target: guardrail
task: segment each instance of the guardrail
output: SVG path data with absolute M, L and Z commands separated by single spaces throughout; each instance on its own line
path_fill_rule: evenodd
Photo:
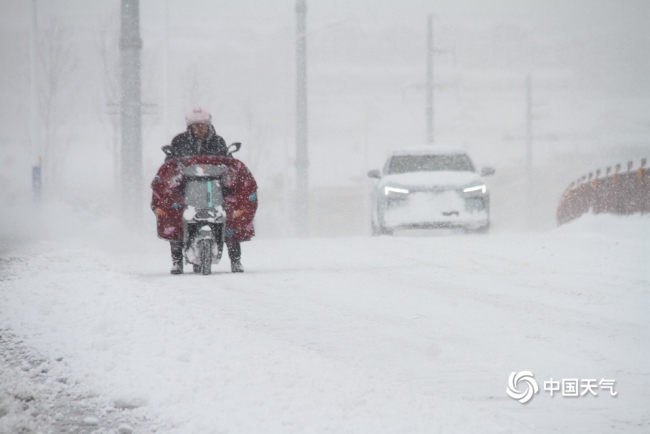
M 558 226 L 573 220 L 590 211 L 596 214 L 604 213 L 626 215 L 637 213 L 650 213 L 650 168 L 646 168 L 647 159 L 643 158 L 637 169 L 633 170 L 633 161 L 628 162 L 626 172 L 621 172 L 621 164 L 616 164 L 613 171 L 611 166 L 606 168 L 604 174 L 600 169 L 583 176 L 570 184 L 563 194 L 558 204 L 556 213 Z

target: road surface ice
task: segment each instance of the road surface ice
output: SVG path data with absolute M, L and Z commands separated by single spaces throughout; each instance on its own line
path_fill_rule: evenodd
M 0 432 L 31 423 L 35 432 L 51 430 L 57 401 L 76 396 L 84 410 L 57 417 L 79 418 L 78 432 L 119 432 L 130 432 L 199 433 L 320 433 L 547 432 L 650 432 L 650 216 L 585 216 L 579 220 L 545 234 L 495 232 L 485 235 L 464 235 L 451 232 L 398 233 L 395 237 L 366 238 L 259 240 L 243 244 L 245 274 L 230 274 L 227 258 L 208 276 L 193 275 L 187 265 L 185 275 L 171 276 L 168 245 L 152 236 L 120 243 L 97 243 L 92 240 L 40 241 L 3 253 L 0 268 L 0 331 L 6 346 L 35 354 L 22 368 L 6 354 L 0 385 Z M 598 396 L 563 397 L 559 391 L 552 398 L 542 384 L 550 379 L 615 379 L 616 397 L 597 387 Z M 530 370 L 539 384 L 539 392 L 524 405 L 506 395 L 509 374 Z M 19 388 L 31 388 L 32 401 L 20 397 Z M 36 420 L 39 410 L 50 415 Z

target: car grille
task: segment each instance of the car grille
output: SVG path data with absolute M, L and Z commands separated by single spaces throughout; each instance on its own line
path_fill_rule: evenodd
M 427 186 L 421 187 L 410 187 L 409 189 L 411 193 L 422 192 L 427 192 L 436 194 L 445 192 L 450 191 L 458 191 L 456 192 L 461 193 L 460 189 L 454 186 L 435 186 L 431 187 Z
M 471 197 L 469 198 L 465 198 L 465 206 L 467 211 L 480 211 L 485 209 L 486 208 L 485 199 L 481 197 Z
M 464 204 L 464 209 L 459 209 L 454 211 L 467 211 L 471 212 L 476 211 L 481 211 L 486 209 L 486 200 L 482 197 L 463 197 L 462 193 L 460 190 L 453 187 L 445 188 L 435 187 L 437 188 L 430 188 L 418 190 L 410 189 L 409 195 L 402 195 L 388 198 L 386 203 L 388 208 L 396 208 L 409 205 L 409 197 L 414 193 L 430 193 L 430 197 L 434 200 L 439 194 L 450 191 L 457 191 L 458 195 L 463 198 Z

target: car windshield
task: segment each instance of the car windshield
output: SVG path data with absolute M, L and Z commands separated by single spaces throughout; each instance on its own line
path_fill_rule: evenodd
M 390 162 L 388 170 L 388 174 L 396 174 L 414 172 L 439 171 L 474 171 L 473 166 L 468 156 L 464 154 L 454 154 L 452 155 L 405 155 L 393 156 Z

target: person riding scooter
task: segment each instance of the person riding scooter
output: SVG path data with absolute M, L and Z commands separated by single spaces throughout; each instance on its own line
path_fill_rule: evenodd
M 172 140 L 170 152 L 167 159 L 200 155 L 211 155 L 228 156 L 228 148 L 223 138 L 217 134 L 212 124 L 212 116 L 204 107 L 196 106 L 186 116 L 187 131 L 179 134 Z M 170 274 L 183 274 L 183 241 L 170 241 L 171 253 L 173 265 Z M 245 272 L 241 262 L 241 246 L 239 242 L 226 243 L 229 257 L 231 262 L 231 271 L 235 273 Z M 153 211 L 158 215 L 163 210 L 157 209 Z

